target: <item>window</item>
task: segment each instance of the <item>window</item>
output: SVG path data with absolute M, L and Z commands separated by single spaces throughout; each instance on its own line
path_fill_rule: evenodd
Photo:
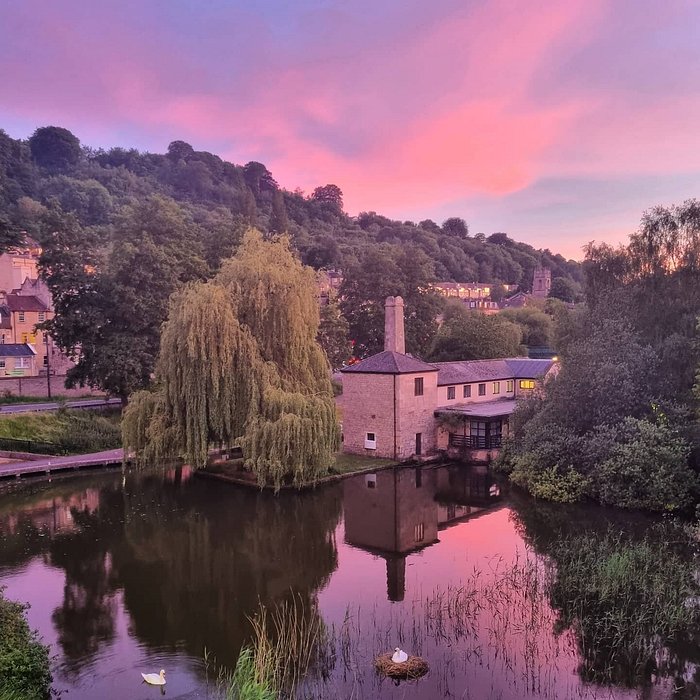
M 448 386 L 447 389 L 447 400 L 454 400 L 456 397 L 456 390 L 455 386 Z
M 415 454 L 418 456 L 422 455 L 422 433 L 416 433 L 415 436 Z
M 497 382 L 493 382 L 493 394 L 500 394 L 500 382 L 496 381 Z
M 471 385 L 464 385 L 463 388 L 463 398 L 471 398 Z
M 45 321 L 45 312 L 39 312 L 38 315 L 38 322 L 40 322 L 40 323 Z
M 29 368 L 30 366 L 30 358 L 26 357 L 19 357 L 15 359 L 15 368 L 21 369 L 22 368 Z
M 25 313 L 24 311 L 20 311 L 19 313 L 18 311 L 18 321 L 21 322 L 25 322 Z
M 478 395 L 481 396 L 485 396 L 486 394 L 486 384 L 481 382 L 478 386 Z
M 29 339 L 29 334 L 25 332 L 26 333 L 22 333 L 21 338 L 21 343 L 27 343 Z
M 506 392 L 511 394 L 514 390 L 514 380 L 508 380 L 507 383 Z
M 424 523 L 420 523 L 414 526 L 414 542 L 422 542 L 424 539 Z
M 422 396 L 424 392 L 424 381 L 422 377 L 414 378 L 414 396 Z
M 470 435 L 473 437 L 481 437 L 485 438 L 486 434 L 486 422 L 480 421 L 470 421 Z
M 4 369 L 6 365 L 5 363 L 5 359 L 0 359 L 0 368 L 3 369 Z
M 48 366 L 48 357 L 46 354 L 43 358 L 43 364 L 45 367 Z
M 371 432 L 367 432 L 364 445 L 365 449 L 372 449 L 376 450 L 376 437 L 375 433 Z
M 535 388 L 535 381 L 533 380 L 528 380 L 522 379 L 519 381 L 519 385 L 520 389 L 526 390 L 530 390 Z
M 417 488 L 421 488 L 422 486 L 422 469 L 421 467 L 417 467 L 415 473 L 415 487 Z

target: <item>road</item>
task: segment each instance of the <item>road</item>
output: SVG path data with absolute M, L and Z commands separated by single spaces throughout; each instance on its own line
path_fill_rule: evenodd
M 57 410 L 62 407 L 74 409 L 96 409 L 110 407 L 116 407 L 121 405 L 121 400 L 116 398 L 107 400 L 101 399 L 89 399 L 75 400 L 58 403 L 57 402 L 16 404 L 0 405 L 0 414 L 6 414 Z
M 35 460 L 4 464 L 0 465 L 0 479 L 18 477 L 25 475 L 44 474 L 68 470 L 75 470 L 88 467 L 122 464 L 123 456 L 123 449 L 117 449 L 94 453 L 61 457 L 51 456 Z

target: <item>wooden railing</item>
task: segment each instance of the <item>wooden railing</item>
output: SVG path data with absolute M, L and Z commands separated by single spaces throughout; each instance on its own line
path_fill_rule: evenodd
M 500 448 L 502 445 L 502 435 L 484 436 L 459 435 L 450 433 L 449 438 L 449 446 L 470 449 L 489 449 Z

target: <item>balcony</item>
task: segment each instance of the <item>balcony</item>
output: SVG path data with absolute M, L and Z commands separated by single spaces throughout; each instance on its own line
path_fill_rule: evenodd
M 459 435 L 450 433 L 449 438 L 449 447 L 453 447 L 467 449 L 496 449 L 502 447 L 502 435 L 483 436 Z

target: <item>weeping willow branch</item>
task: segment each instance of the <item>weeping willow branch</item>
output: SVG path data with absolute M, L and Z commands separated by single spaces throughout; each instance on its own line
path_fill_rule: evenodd
M 205 465 L 210 445 L 242 445 L 246 464 L 262 483 L 280 484 L 289 477 L 297 484 L 317 478 L 327 471 L 340 442 L 327 358 L 316 340 L 319 318 L 313 271 L 303 265 L 293 256 L 286 238 L 265 242 L 257 231 L 249 231 L 236 257 L 226 262 L 219 274 L 211 281 L 190 286 L 171 298 L 170 312 L 162 334 L 156 374 L 161 388 L 156 392 L 135 394 L 124 415 L 124 448 L 134 451 L 139 462 L 179 455 L 198 467 Z

